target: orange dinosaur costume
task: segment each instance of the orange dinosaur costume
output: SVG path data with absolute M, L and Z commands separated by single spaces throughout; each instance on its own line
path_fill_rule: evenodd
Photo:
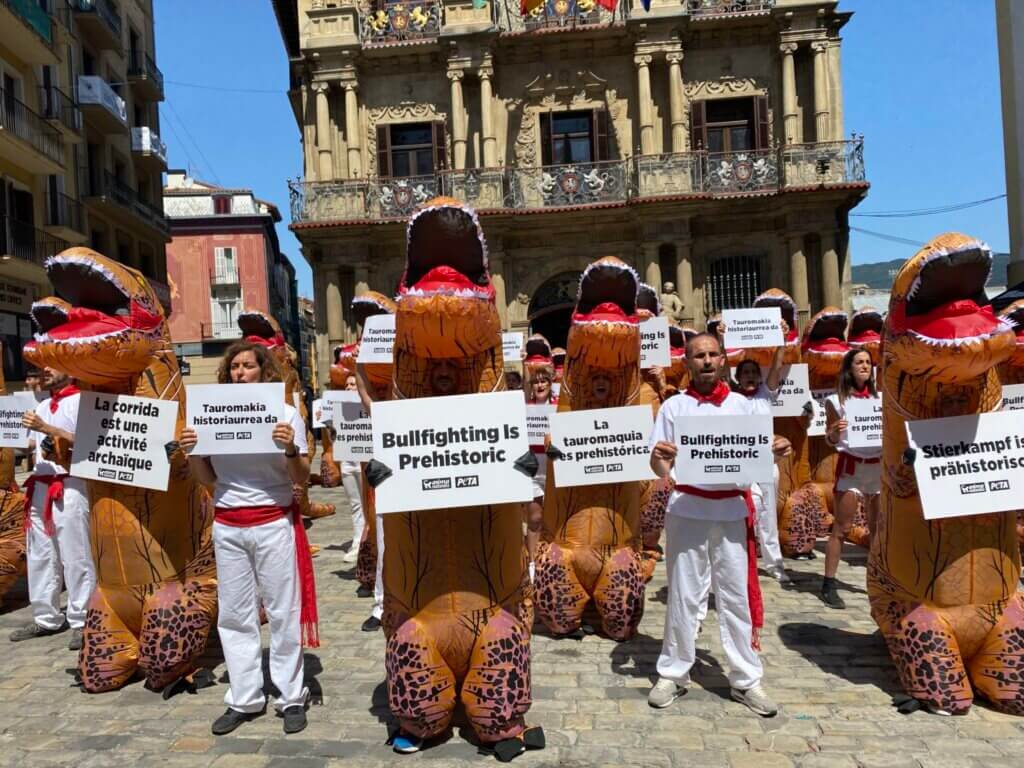
M 544 529 L 536 563 L 535 598 L 538 616 L 551 631 L 562 635 L 580 629 L 586 608 L 593 603 L 605 634 L 620 641 L 632 637 L 642 617 L 645 591 L 640 562 L 640 486 L 636 482 L 557 488 L 558 460 L 550 463 L 544 509 Z M 591 263 L 583 274 L 568 336 L 566 362 L 558 412 L 642 404 L 642 380 L 639 366 L 640 336 L 636 303 L 638 280 L 634 270 L 612 256 Z M 609 382 L 610 392 L 602 402 L 593 395 L 593 384 L 598 377 Z
M 1015 333 L 1016 343 L 1013 353 L 1010 358 L 998 366 L 998 371 L 1001 383 L 1005 385 L 1024 384 L 1024 299 L 1012 303 L 1000 312 L 999 317 L 1011 325 Z
M 98 584 L 89 605 L 78 668 L 85 691 L 98 692 L 120 688 L 141 669 L 150 688 L 160 689 L 194 672 L 216 614 L 217 588 L 211 534 L 213 509 L 207 490 L 190 476 L 185 455 L 179 450 L 172 455 L 170 482 L 166 493 L 96 481 L 87 482 L 92 516 L 91 533 Z M 140 273 L 84 247 L 74 247 L 47 261 L 48 278 L 67 301 L 47 299 L 32 307 L 40 334 L 25 346 L 24 357 L 34 364 L 63 370 L 90 390 L 176 401 L 179 406 L 178 431 L 184 423 L 185 394 L 163 311 L 152 289 Z
M 905 691 L 931 709 L 948 713 L 966 713 L 978 692 L 998 710 L 1024 716 L 1024 596 L 1016 590 L 1021 568 L 1013 512 L 957 517 L 931 521 L 924 520 L 913 469 L 905 464 L 906 421 L 988 412 L 998 407 L 1001 396 L 996 368 L 1015 353 L 1014 331 L 987 308 L 984 287 L 991 268 L 991 252 L 982 241 L 951 232 L 934 238 L 902 266 L 895 278 L 883 335 L 883 461 L 881 506 L 869 558 L 867 584 L 872 614 L 886 641 Z
M 386 545 L 383 567 L 388 705 L 404 730 L 422 738 L 436 737 L 449 729 L 457 702 L 461 701 L 469 724 L 481 742 L 503 746 L 519 742 L 525 732 L 524 717 L 531 704 L 529 645 L 532 619 L 529 615 L 527 561 L 520 504 L 504 504 L 384 515 L 383 523 Z M 448 198 L 435 199 L 413 215 L 408 225 L 406 266 L 397 301 L 393 392 L 395 398 L 432 397 L 431 374 L 440 367 L 455 371 L 454 395 L 504 390 L 501 329 L 488 269 L 486 243 L 475 212 Z
M 14 450 L 9 448 L 0 449 L 0 605 L 8 589 L 26 572 L 26 539 L 24 529 L 24 511 L 25 497 L 15 484 L 15 463 Z M 7 394 L 1 365 L 0 367 L 0 394 Z
M 333 359 L 329 371 L 328 385 L 325 389 L 344 390 L 348 376 L 355 375 L 355 360 L 358 344 L 349 345 L 336 345 L 333 351 Z M 333 438 L 330 429 L 321 429 L 321 453 L 320 468 L 321 486 L 327 488 L 336 487 L 341 484 L 341 468 L 338 462 L 333 459 Z
M 847 338 L 849 345 L 854 348 L 863 349 L 870 353 L 873 365 L 877 367 L 881 365 L 881 333 L 883 329 L 884 319 L 881 312 L 871 307 L 865 307 L 854 312 L 850 320 Z

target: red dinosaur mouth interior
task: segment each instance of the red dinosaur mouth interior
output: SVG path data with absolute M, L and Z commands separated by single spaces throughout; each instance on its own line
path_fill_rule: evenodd
M 638 281 L 635 273 L 629 267 L 615 263 L 595 263 L 588 267 L 581 279 L 577 304 L 572 317 L 572 322 L 624 322 L 634 324 L 639 322 L 636 312 L 637 306 Z
M 814 323 L 807 334 L 807 339 L 804 345 L 804 350 L 818 353 L 841 354 L 845 353 L 849 348 L 845 340 L 845 331 L 847 323 L 847 317 L 845 313 L 837 313 L 820 316 Z
M 782 297 L 770 296 L 763 296 L 754 301 L 754 308 L 773 307 L 779 307 L 782 318 L 786 323 L 789 329 L 786 335 L 785 340 L 787 344 L 797 343 L 799 337 L 796 318 L 796 306 L 794 302 L 789 301 Z

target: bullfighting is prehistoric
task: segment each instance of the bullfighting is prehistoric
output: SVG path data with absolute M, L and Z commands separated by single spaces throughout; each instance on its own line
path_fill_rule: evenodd
M 24 527 L 24 513 L 25 497 L 15 482 L 15 465 L 14 448 L 0 449 L 0 605 L 8 589 L 26 572 L 26 537 Z M 7 394 L 2 368 L 0 366 L 0 395 Z

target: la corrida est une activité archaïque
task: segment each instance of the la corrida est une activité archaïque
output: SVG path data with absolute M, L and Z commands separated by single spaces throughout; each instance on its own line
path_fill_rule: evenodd
M 98 434 L 95 448 L 89 452 L 87 460 L 105 466 L 150 472 L 154 468 L 152 459 L 125 454 L 117 451 L 130 451 L 144 454 L 148 449 L 148 439 L 138 435 L 147 435 L 150 425 L 144 421 L 137 421 L 129 417 L 157 418 L 160 410 L 152 403 L 110 401 L 97 398 L 94 402 L 94 407 L 97 412 L 107 411 L 119 415 L 103 417 L 100 422 L 100 429 L 105 430 L 114 430 L 115 434 Z M 124 431 L 138 434 L 116 434 L 116 431 Z M 123 420 L 121 415 L 128 417 Z M 105 451 L 96 449 L 111 449 Z
M 520 436 L 519 426 L 505 424 L 500 427 L 477 428 L 468 426 L 459 428 L 450 427 L 445 430 L 415 429 L 404 433 L 384 432 L 382 436 L 383 449 L 434 446 L 439 449 L 425 455 L 417 455 L 403 452 L 399 454 L 399 469 L 426 469 L 456 466 L 471 466 L 485 464 L 500 464 L 507 461 L 506 449 L 496 448 L 495 444 L 501 439 L 514 440 Z M 486 443 L 491 447 L 475 450 L 468 448 L 452 450 L 447 447 L 454 444 L 467 444 Z

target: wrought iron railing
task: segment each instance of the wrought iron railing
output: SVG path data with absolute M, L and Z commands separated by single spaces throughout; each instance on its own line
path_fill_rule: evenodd
M 240 338 L 242 334 L 237 322 L 201 322 L 200 329 L 202 338 L 223 339 Z
M 855 135 L 850 141 L 812 143 L 786 146 L 781 149 L 784 172 L 784 186 L 788 188 L 859 182 L 866 180 L 863 153 L 863 137 Z
M 57 87 L 51 86 L 40 86 L 40 108 L 41 116 L 49 120 L 56 120 L 73 132 L 80 133 L 82 129 L 81 113 L 78 104 L 70 97 Z
M 430 175 L 400 178 L 369 180 L 366 192 L 367 214 L 374 218 L 390 218 L 407 216 L 418 206 L 437 196 L 440 186 L 437 176 Z
M 696 195 L 703 194 L 703 154 L 698 152 L 684 152 L 658 155 L 643 155 L 635 157 L 635 194 L 640 197 Z
M 49 13 L 41 7 L 37 0 L 0 0 L 0 4 L 8 7 L 48 45 L 52 46 L 54 40 L 53 27 L 54 20 Z
M 153 81 L 159 90 L 163 92 L 163 76 L 161 72 L 150 55 L 137 49 L 130 50 L 128 70 L 128 76 L 138 78 L 146 78 Z
M 704 190 L 712 194 L 745 194 L 755 192 L 778 190 L 779 184 L 779 153 L 773 149 L 763 149 L 734 152 L 705 154 L 702 161 L 703 166 L 702 173 Z
M 710 17 L 763 12 L 771 10 L 775 4 L 775 0 L 687 0 L 686 5 L 688 14 L 693 17 Z
M 99 105 L 103 107 L 127 127 L 127 115 L 125 102 L 102 77 L 97 76 L 81 75 L 78 80 L 79 84 L 78 92 L 80 105 Z
M 156 228 L 166 233 L 170 228 L 162 210 L 140 197 L 137 191 L 124 181 L 116 177 L 108 171 L 104 171 L 100 174 L 92 174 L 89 180 L 88 196 L 105 197 L 133 212 Z
M 505 207 L 509 176 L 507 170 L 502 168 L 490 169 L 478 169 L 450 170 L 439 173 L 441 194 L 464 201 L 479 209 L 499 209 Z
M 68 248 L 69 244 L 64 240 L 37 229 L 31 224 L 13 219 L 6 215 L 0 213 L 0 255 L 13 257 L 42 266 L 46 259 Z
M 592 0 L 576 0 L 576 2 L 543 2 L 530 13 L 522 17 L 523 27 L 526 31 L 533 31 L 538 29 L 591 27 L 611 23 L 614 19 L 614 14 L 599 6 Z
M 36 150 L 58 164 L 64 165 L 64 144 L 60 133 L 50 126 L 48 122 L 4 89 L 0 87 L 0 128 L 11 133 L 30 145 Z
M 556 165 L 531 168 L 514 168 L 509 170 L 509 185 L 506 195 L 506 207 L 517 208 L 538 208 L 583 205 L 605 202 L 625 201 L 629 192 L 627 166 L 624 160 L 612 160 L 599 162 Z
M 210 271 L 210 284 L 218 286 L 230 286 L 239 284 L 239 278 L 237 269 L 215 269 Z
M 86 231 L 82 203 L 62 193 L 56 193 L 51 191 L 48 196 L 46 208 L 46 221 L 48 226 L 70 229 L 85 235 Z
M 74 10 L 84 13 L 95 14 L 115 37 L 121 41 L 122 25 L 120 15 L 116 13 L 106 0 L 71 0 Z
M 441 25 L 441 3 L 437 0 L 413 1 L 407 2 L 391 2 L 367 4 L 360 11 L 360 21 L 363 43 L 381 43 L 422 39 L 439 37 Z
M 151 128 L 144 126 L 139 127 L 133 127 L 131 130 L 131 143 L 133 152 L 146 153 L 154 155 L 166 164 L 167 156 L 167 149 L 165 144 L 155 132 Z

